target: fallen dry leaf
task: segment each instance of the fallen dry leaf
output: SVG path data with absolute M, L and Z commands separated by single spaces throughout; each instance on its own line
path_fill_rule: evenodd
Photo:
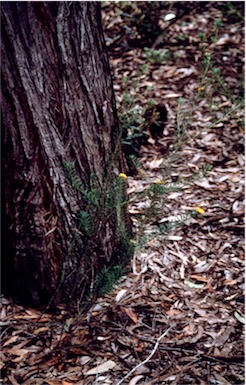
M 139 375 L 135 376 L 130 380 L 129 385 L 136 385 L 143 377 L 144 379 L 144 375 Z
M 126 313 L 131 320 L 135 323 L 138 323 L 138 318 L 137 314 L 133 312 L 130 308 L 125 308 L 125 307 L 123 308 Z
M 93 375 L 102 373 L 107 372 L 114 368 L 116 365 L 115 361 L 109 360 L 105 362 L 85 372 L 84 375 Z
M 117 302 L 121 301 L 121 300 L 125 295 L 127 291 L 126 289 L 121 289 L 123 290 L 120 290 L 117 294 L 115 298 L 116 303 Z
M 17 334 L 16 336 L 14 336 L 10 337 L 7 341 L 4 342 L 3 346 L 6 346 L 13 343 L 17 341 L 19 337 Z
M 69 382 L 65 380 L 62 380 L 62 385 L 73 385 L 74 383 Z

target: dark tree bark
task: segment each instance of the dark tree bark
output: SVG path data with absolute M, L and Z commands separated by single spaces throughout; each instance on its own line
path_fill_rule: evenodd
M 109 266 L 122 249 L 122 242 L 116 228 L 126 228 L 124 223 L 118 223 L 126 216 L 114 198 L 109 204 L 112 189 L 120 187 L 112 170 L 116 167 L 116 173 L 122 171 L 120 158 L 115 156 L 120 153 L 116 111 L 109 65 L 104 45 L 99 2 L 5 2 L 1 4 L 2 32 L 2 196 L 3 217 L 2 226 L 3 289 L 22 302 L 37 306 L 48 303 L 52 298 L 57 302 L 65 300 L 81 301 L 92 288 L 98 273 L 103 266 Z M 82 222 L 92 220 L 89 226 L 78 225 L 79 212 Z M 105 208 L 107 201 L 111 208 Z

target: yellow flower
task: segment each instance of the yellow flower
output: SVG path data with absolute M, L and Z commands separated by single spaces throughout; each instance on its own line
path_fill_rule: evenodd
M 130 241 L 131 244 L 136 244 L 136 240 L 132 239 Z
M 202 216 L 205 212 L 204 209 L 200 208 L 201 207 L 196 207 L 195 209 L 197 213 L 201 214 Z
M 120 173 L 119 176 L 120 177 L 126 180 L 127 179 L 127 175 L 123 173 Z
M 197 90 L 198 92 L 203 91 L 204 91 L 205 87 L 201 86 L 203 87 L 198 87 Z
M 157 184 L 162 184 L 163 183 L 162 180 L 159 179 L 154 182 Z

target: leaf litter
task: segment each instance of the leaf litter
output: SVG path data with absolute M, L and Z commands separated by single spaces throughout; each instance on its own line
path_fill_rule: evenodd
M 241 70 L 244 50 L 242 21 L 234 16 L 230 19 L 223 15 L 224 4 L 209 2 L 198 11 L 193 2 L 189 16 L 170 25 L 162 41 L 171 51 L 170 57 L 160 64 L 150 63 L 151 72 L 142 78 L 142 83 L 133 91 L 137 93 L 140 105 L 146 105 L 146 94 L 142 91 L 148 86 L 148 97 L 167 104 L 169 119 L 163 138 L 149 143 L 141 149 L 141 172 L 136 176 L 128 178 L 129 195 L 144 190 L 148 184 L 165 178 L 165 183 L 172 184 L 173 180 L 180 180 L 182 187 L 179 191 L 170 192 L 153 223 L 149 224 L 147 231 L 150 235 L 162 224 L 201 208 L 205 214 L 192 216 L 166 236 L 158 234 L 147 242 L 144 250 L 137 250 L 133 259 L 131 272 L 121 280 L 112 292 L 99 299 L 86 314 L 72 315 L 63 307 L 57 315 L 24 308 L 2 297 L 0 317 L 2 345 L 0 363 L 3 384 L 22 385 L 48 384 L 52 385 L 123 384 L 127 385 L 194 384 L 244 384 L 244 225 L 243 130 L 241 119 L 244 113 L 238 106 L 233 113 L 231 102 L 226 96 L 218 96 L 217 123 L 210 114 L 208 105 L 201 97 L 195 106 L 186 101 L 192 99 L 200 85 L 200 71 L 201 53 L 198 49 L 200 30 L 211 34 L 215 19 L 223 19 L 223 35 L 212 45 L 215 52 L 215 61 L 223 61 L 224 77 L 235 92 L 239 92 L 238 74 Z M 124 20 L 115 3 L 106 3 L 102 14 L 108 39 L 124 30 L 123 39 L 109 51 L 111 66 L 114 73 L 116 98 L 120 99 L 122 92 L 122 75 L 134 80 L 139 66 L 147 61 L 141 48 L 130 46 L 129 29 L 124 27 Z M 186 125 L 189 138 L 182 146 L 177 146 L 176 117 L 178 112 L 183 125 L 188 113 Z M 134 225 L 139 226 L 137 217 L 149 202 L 140 201 L 130 206 L 130 211 Z M 214 166 L 207 174 L 191 183 L 184 182 L 208 164 Z M 178 101 L 181 96 L 186 99 L 183 108 L 186 114 L 177 110 Z M 220 110 L 225 107 L 231 109 L 231 114 L 222 118 Z

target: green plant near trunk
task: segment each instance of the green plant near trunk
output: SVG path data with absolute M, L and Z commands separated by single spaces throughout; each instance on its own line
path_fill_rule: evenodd
M 130 227 L 127 222 L 126 213 L 127 198 L 126 191 L 126 179 L 125 174 L 116 175 L 112 170 L 108 171 L 104 184 L 100 189 L 96 182 L 96 178 L 92 175 L 88 188 L 77 174 L 74 163 L 67 161 L 64 166 L 68 180 L 81 197 L 81 208 L 77 215 L 77 226 L 74 232 L 74 236 L 69 254 L 72 255 L 73 244 L 77 243 L 75 238 L 79 237 L 83 244 L 83 250 L 80 251 L 84 259 L 93 252 L 97 253 L 97 240 L 102 226 L 107 226 L 108 220 L 114 221 L 115 225 L 115 235 L 118 246 L 118 255 L 115 256 L 113 263 L 101 260 L 95 275 L 92 279 L 89 292 L 81 294 L 81 306 L 85 298 L 89 301 L 100 294 L 104 294 L 111 289 L 120 277 L 126 272 L 130 256 L 133 254 L 133 246 L 131 242 L 131 232 Z M 68 288 L 70 298 L 73 293 L 73 288 Z

